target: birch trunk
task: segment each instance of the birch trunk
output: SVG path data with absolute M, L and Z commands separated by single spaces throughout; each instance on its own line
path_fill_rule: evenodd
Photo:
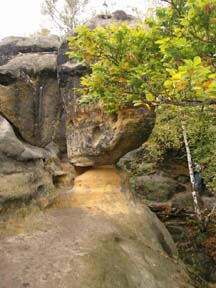
M 183 115 L 182 111 L 180 109 L 180 120 L 183 136 L 185 146 L 186 150 L 188 165 L 189 172 L 192 189 L 192 193 L 194 209 L 198 222 L 200 225 L 202 230 L 203 223 L 202 222 L 202 218 L 201 211 L 199 206 L 198 197 L 198 193 L 195 188 L 195 180 L 193 171 L 192 166 L 192 161 L 190 149 L 188 142 L 186 130 L 183 118 L 184 118 Z

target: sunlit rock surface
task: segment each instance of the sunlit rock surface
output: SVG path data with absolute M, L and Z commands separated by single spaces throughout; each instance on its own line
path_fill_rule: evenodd
M 112 164 L 116 162 L 119 158 L 130 150 L 136 147 L 145 141 L 146 141 L 152 130 L 154 123 L 154 112 L 148 110 L 143 108 L 137 109 L 126 109 L 117 113 L 117 114 L 111 116 L 106 114 L 104 110 L 99 107 L 96 109 L 89 107 L 89 109 L 79 108 L 73 115 L 73 111 L 69 118 L 70 120 L 67 124 L 67 143 L 68 157 L 73 164 L 77 166 L 88 166 Z
M 1 288 L 33 287 L 47 288 L 49 287 L 64 288 L 112 288 L 116 287 L 123 288 L 175 288 L 189 288 L 193 287 L 182 263 L 178 260 L 175 246 L 169 234 L 162 223 L 158 219 L 147 207 L 138 207 L 131 201 L 129 188 L 127 182 L 127 176 L 111 167 L 103 167 L 90 170 L 75 178 L 75 185 L 72 191 L 63 193 L 56 203 L 56 207 L 49 210 L 44 214 L 40 214 L 26 219 L 24 223 L 10 222 L 8 229 L 8 234 L 4 233 L 0 239 L 0 250 L 1 260 L 0 264 L 1 274 Z M 12 230 L 13 224 L 16 227 Z

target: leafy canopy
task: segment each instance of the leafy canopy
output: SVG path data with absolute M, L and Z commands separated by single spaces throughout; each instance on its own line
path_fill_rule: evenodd
M 155 42 L 155 38 L 149 33 L 145 32 L 143 25 L 138 24 L 133 28 L 127 27 L 129 26 L 125 23 L 120 26 L 115 25 L 102 28 L 97 28 L 92 31 L 84 26 L 79 27 L 77 30 L 78 36 L 70 38 L 69 48 L 73 51 L 68 54 L 73 59 L 83 62 L 91 67 L 92 73 L 83 77 L 81 81 L 82 87 L 80 91 L 83 96 L 81 102 L 84 103 L 103 101 L 107 109 L 111 112 L 115 111 L 129 104 L 135 104 L 139 103 L 138 101 L 146 99 L 150 101 L 154 100 L 155 96 L 162 87 L 160 87 L 162 83 L 158 78 L 162 78 L 163 66 L 161 62 L 156 61 L 155 57 L 162 60 L 162 55 L 157 44 Z
M 69 45 L 70 49 L 69 56 L 73 59 L 83 62 L 92 69 L 92 73 L 82 78 L 81 85 L 82 103 L 98 102 L 102 100 L 109 112 L 115 111 L 129 104 L 137 105 L 154 101 L 161 103 L 162 100 L 183 102 L 192 100 L 204 101 L 215 99 L 216 79 L 215 68 L 216 62 L 215 47 L 216 31 L 215 27 L 216 11 L 215 3 L 204 0 L 195 1 L 173 0 L 169 7 L 157 9 L 157 19 L 148 19 L 145 24 L 138 24 L 134 27 L 130 27 L 125 23 L 120 26 L 114 25 L 110 27 L 98 28 L 92 31 L 84 26 L 77 28 L 77 37 L 71 37 Z
M 157 8 L 156 17 L 149 18 L 142 24 L 138 24 L 134 27 L 129 27 L 126 22 L 120 26 L 114 25 L 110 27 L 98 28 L 92 31 L 84 26 L 78 27 L 76 36 L 69 38 L 70 51 L 68 54 L 71 59 L 79 61 L 90 67 L 92 73 L 83 77 L 81 81 L 82 86 L 79 90 L 82 96 L 81 103 L 91 103 L 102 102 L 110 113 L 130 105 L 145 105 L 149 108 L 153 106 L 158 107 L 158 116 L 156 125 L 149 142 L 153 151 L 160 152 L 172 147 L 179 147 L 182 142 L 178 118 L 178 111 L 177 106 L 183 106 L 190 145 L 192 149 L 193 158 L 201 163 L 210 163 L 206 170 L 206 178 L 214 179 L 216 164 L 215 158 L 216 138 L 215 108 L 208 105 L 216 102 L 216 0 L 163 0 L 170 5 L 164 8 Z

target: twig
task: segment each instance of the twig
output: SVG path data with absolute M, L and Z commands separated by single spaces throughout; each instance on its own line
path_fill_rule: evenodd
M 216 209 L 216 203 L 215 203 L 212 209 L 209 214 L 205 217 L 205 221 L 204 224 L 205 230 L 206 230 L 209 223 L 211 217 L 214 213 Z

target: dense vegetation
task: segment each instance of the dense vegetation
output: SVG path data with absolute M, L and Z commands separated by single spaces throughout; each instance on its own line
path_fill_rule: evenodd
M 92 31 L 84 26 L 77 28 L 77 37 L 71 37 L 69 45 L 71 50 L 68 55 L 75 60 L 82 61 L 92 69 L 92 73 L 82 78 L 82 87 L 80 91 L 83 95 L 81 100 L 83 104 L 95 103 L 101 101 L 110 113 L 131 105 L 144 106 L 148 109 L 156 109 L 158 117 L 156 126 L 150 139 L 145 145 L 151 154 L 157 160 L 162 157 L 168 148 L 180 148 L 184 145 L 181 129 L 181 122 L 185 126 L 193 160 L 206 165 L 204 176 L 209 187 L 216 190 L 216 132 L 215 105 L 216 99 L 216 0 L 170 0 L 168 7 L 157 9 L 155 16 L 134 27 L 129 27 L 126 22 L 120 26 L 114 25 L 110 27 L 98 28 Z

